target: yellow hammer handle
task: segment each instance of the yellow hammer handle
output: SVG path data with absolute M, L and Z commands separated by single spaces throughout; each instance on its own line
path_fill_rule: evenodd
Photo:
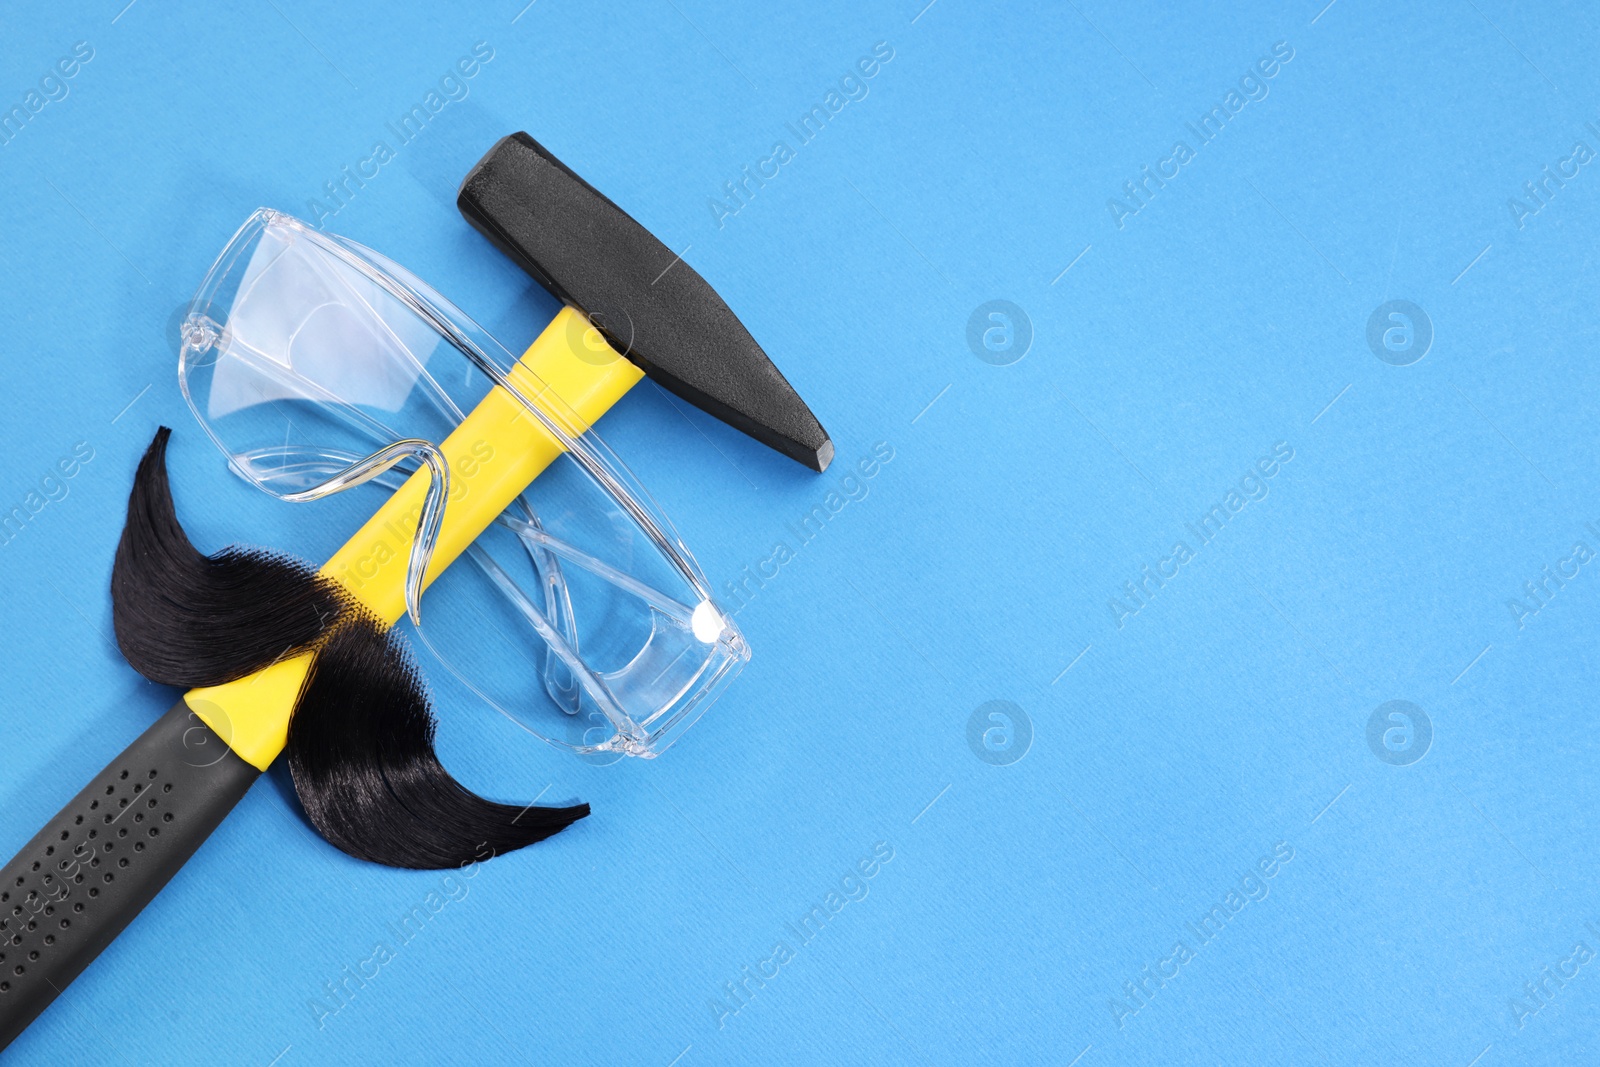
M 565 449 L 505 388 L 496 386 L 439 446 L 451 472 L 451 486 L 436 547 L 424 579 L 431 583 Z M 643 376 L 639 368 L 610 350 L 577 311 L 564 307 L 510 371 L 511 384 L 575 435 L 597 420 Z M 405 613 L 404 590 L 410 546 L 431 480 L 426 467 L 413 474 L 321 569 L 388 625 L 397 622 Z M 185 703 L 244 760 L 264 771 L 285 745 L 290 714 L 309 670 L 313 652 L 277 662 L 238 681 L 188 691 Z M 565 427 L 575 412 L 582 425 Z M 561 403 L 541 402 L 553 392 Z

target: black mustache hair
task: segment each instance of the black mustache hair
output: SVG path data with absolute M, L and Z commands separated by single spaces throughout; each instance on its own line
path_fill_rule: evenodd
M 117 549 L 112 578 L 113 621 L 118 644 L 129 664 L 143 676 L 166 685 L 189 687 L 220 684 L 246 676 L 278 659 L 309 648 L 345 609 L 336 585 L 288 556 L 260 549 L 231 547 L 208 557 L 194 548 L 176 517 L 164 458 L 171 430 L 162 426 L 142 458 L 129 499 L 126 523 Z
M 154 683 L 184 687 L 214 685 L 237 679 L 289 655 L 315 651 L 311 670 L 294 708 L 285 749 L 295 790 L 310 821 L 331 844 L 357 858 L 396 867 L 442 870 L 498 854 L 547 838 L 590 813 L 587 803 L 564 807 L 522 807 L 491 802 L 464 788 L 440 763 L 433 747 L 436 723 L 422 679 L 403 641 L 333 582 L 301 562 L 271 551 L 231 547 L 207 557 L 194 548 L 177 520 L 164 460 L 170 429 L 160 427 L 138 467 L 112 572 L 113 616 L 118 643 L 131 666 Z
M 491 802 L 465 789 L 442 766 L 433 752 L 435 721 L 417 671 L 399 636 L 359 608 L 340 624 L 319 650 L 289 728 L 287 751 L 294 785 L 309 818 L 326 839 L 351 855 L 392 866 L 432 869 L 457 866 L 480 854 L 485 844 L 498 855 L 550 836 L 590 813 L 588 804 L 557 808 L 507 805 Z

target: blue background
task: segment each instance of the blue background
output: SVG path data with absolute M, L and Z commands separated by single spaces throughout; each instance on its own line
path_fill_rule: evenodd
M 258 204 L 309 216 L 412 267 L 518 349 L 556 308 L 453 210 L 456 183 L 499 134 L 525 128 L 670 244 L 722 292 L 829 427 L 840 458 L 816 477 L 646 384 L 601 429 L 660 500 L 718 588 L 761 560 L 880 441 L 895 457 L 738 611 L 756 658 L 723 700 L 662 760 L 594 767 L 539 745 L 496 716 L 441 691 L 442 753 L 466 783 L 500 798 L 583 796 L 596 814 L 553 841 L 488 864 L 337 1013 L 311 1006 L 442 878 L 359 864 L 305 826 L 281 768 L 268 776 L 153 905 L 10 1050 L 23 1063 L 631 1063 L 1479 1064 L 1571 1064 L 1600 1043 L 1600 914 L 1593 723 L 1600 561 L 1559 585 L 1545 578 L 1581 542 L 1600 551 L 1600 473 L 1595 466 L 1597 173 L 1586 165 L 1537 204 L 1522 187 L 1600 139 L 1599 13 L 1590 5 L 1312 3 L 999 5 L 955 0 L 753 6 L 718 0 L 453 5 L 97 1 L 0 16 L 0 101 L 9 109 L 81 40 L 94 56 L 0 152 L 0 336 L 4 336 L 0 510 L 11 508 L 79 441 L 96 456 L 0 555 L 0 674 L 8 691 L 0 766 L 0 851 L 8 854 L 177 696 L 136 677 L 110 642 L 109 566 L 135 459 L 160 422 L 177 429 L 171 460 L 181 515 L 207 551 L 239 539 L 322 558 L 354 527 L 356 502 L 288 508 L 234 480 L 191 419 L 174 382 L 173 319 L 228 236 Z M 324 190 L 481 40 L 494 55 L 418 136 L 340 206 Z M 1424 359 L 1396 367 L 1368 346 L 1368 316 L 1393 298 L 1421 306 L 1435 333 Z M 1012 300 L 1031 323 L 1031 348 L 1010 366 L 979 358 L 966 339 L 974 308 Z M 786 130 L 880 41 L 894 56 L 808 145 Z M 1294 453 L 1208 546 L 1185 531 L 1281 441 Z M 1209 144 L 1187 130 L 1280 42 L 1294 54 Z M 894 854 L 808 944 L 787 930 L 882 841 Z M 1386 762 L 1368 742 L 1368 718 L 1390 699 L 1422 708 L 1433 735 Z M 1189 929 L 1277 847 L 1291 859 L 1205 945 Z M 991 699 L 1016 703 L 1011 744 L 985 762 L 968 742 L 969 717 Z M 1106 205 L 1178 141 L 1196 155 L 1132 214 Z M 782 140 L 795 155 L 733 215 L 710 202 Z M 1135 612 L 1124 587 L 1183 540 L 1194 556 Z M 794 957 L 737 1003 L 711 1004 L 782 940 Z M 1163 986 L 1152 978 L 1180 940 L 1194 953 Z

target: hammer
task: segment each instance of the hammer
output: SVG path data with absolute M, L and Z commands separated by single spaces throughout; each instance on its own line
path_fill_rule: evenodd
M 524 418 L 523 400 L 530 400 L 571 435 L 579 435 L 645 375 L 743 432 L 818 472 L 828 465 L 835 449 L 818 420 L 711 286 L 645 229 L 522 132 L 498 142 L 465 179 L 457 202 L 466 218 L 567 305 L 511 369 L 507 387 L 495 386 L 438 447 L 462 491 L 445 505 L 424 585 L 462 553 L 565 448 L 539 420 Z M 316 653 L 289 656 L 234 682 L 192 689 L 92 781 L 0 870 L 0 1049 L 4 1048 L 121 932 L 201 845 L 285 747 L 289 722 Z M 432 475 L 425 466 L 408 479 L 320 570 L 384 623 L 392 626 L 407 612 L 407 552 L 372 553 L 371 545 L 412 536 L 429 490 Z M 497 462 L 461 463 L 483 441 L 492 441 Z

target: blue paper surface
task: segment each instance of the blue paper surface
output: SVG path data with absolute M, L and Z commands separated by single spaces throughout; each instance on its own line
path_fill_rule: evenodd
M 115 1 L 14 11 L 0 34 L 1 279 L 0 510 L 26 513 L 0 549 L 0 661 L 7 743 L 0 747 L 0 848 L 7 856 L 177 696 L 134 675 L 111 643 L 108 572 L 134 463 L 158 423 L 176 428 L 170 460 L 181 516 L 206 550 L 240 539 L 321 559 L 360 518 L 352 501 L 293 509 L 235 480 L 191 418 L 174 382 L 173 320 L 232 231 L 259 204 L 314 219 L 411 267 L 519 350 L 557 305 L 467 226 L 452 206 L 457 182 L 497 137 L 524 128 L 673 247 L 722 292 L 834 435 L 836 464 L 817 477 L 647 384 L 607 415 L 601 430 L 661 501 L 751 639 L 755 659 L 722 701 L 664 759 L 592 768 L 440 688 L 441 751 L 463 781 L 497 798 L 583 796 L 596 814 L 555 839 L 453 879 L 356 863 L 308 829 L 281 768 L 268 775 L 154 903 L 7 1053 L 17 1063 L 812 1064 L 1573 1064 L 1600 1047 L 1599 750 L 1593 737 L 1600 556 L 1594 236 L 1600 223 L 1600 12 L 1586 4 L 1308 2 L 999 4 L 955 0 L 755 6 L 716 0 L 430 4 Z M 438 910 L 406 941 L 393 925 L 432 894 Z

